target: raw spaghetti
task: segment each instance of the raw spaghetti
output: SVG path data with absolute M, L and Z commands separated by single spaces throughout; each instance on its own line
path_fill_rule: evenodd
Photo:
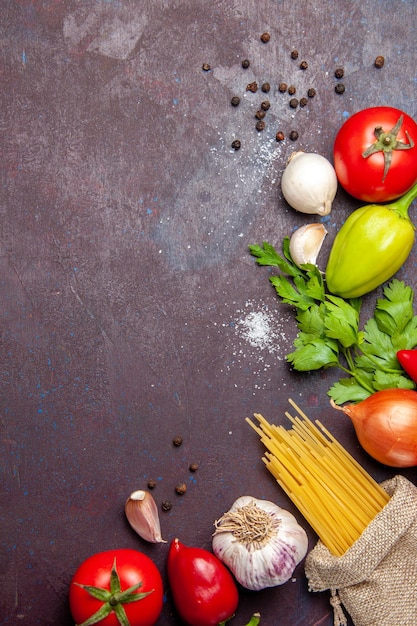
M 263 460 L 269 470 L 329 550 L 336 556 L 341 556 L 352 546 L 375 516 L 382 510 L 389 499 L 388 495 L 317 419 L 314 424 L 300 409 L 290 398 L 290 403 L 299 415 L 294 417 L 287 412 L 285 414 L 292 424 L 292 428 L 288 430 L 281 426 L 272 425 L 260 414 L 253 415 L 259 421 L 259 427 L 248 418 L 245 419 L 259 435 L 267 450 Z

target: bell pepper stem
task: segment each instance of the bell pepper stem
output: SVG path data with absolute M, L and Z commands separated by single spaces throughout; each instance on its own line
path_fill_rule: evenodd
M 395 212 L 401 217 L 405 219 L 409 219 L 408 211 L 411 204 L 417 196 L 417 183 L 407 192 L 393 203 L 387 205 L 388 208 Z

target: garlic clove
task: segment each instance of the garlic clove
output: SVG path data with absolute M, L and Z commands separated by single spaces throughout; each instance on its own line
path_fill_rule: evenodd
M 327 233 L 327 232 L 323 224 L 319 223 L 305 225 L 297 229 L 292 235 L 290 239 L 289 249 L 292 258 L 297 266 L 308 263 L 316 265 L 316 261 Z
M 132 528 L 145 540 L 154 543 L 167 543 L 162 538 L 158 511 L 157 506 L 153 497 L 149 492 L 142 490 L 137 490 L 130 495 L 125 504 L 125 513 L 128 521 Z

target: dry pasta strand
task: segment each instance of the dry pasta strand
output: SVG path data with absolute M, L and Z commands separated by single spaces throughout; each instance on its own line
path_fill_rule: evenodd
M 291 398 L 288 403 L 298 412 L 296 416 L 285 413 L 292 425 L 290 429 L 271 424 L 260 414 L 254 414 L 258 424 L 246 418 L 250 426 L 256 431 L 267 450 L 262 460 L 276 480 L 329 550 L 336 556 L 340 556 L 346 552 L 360 536 L 367 526 L 388 502 L 389 496 L 381 487 L 317 419 L 314 424 Z

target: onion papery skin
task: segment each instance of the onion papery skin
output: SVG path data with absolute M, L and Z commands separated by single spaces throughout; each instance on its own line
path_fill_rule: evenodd
M 342 411 L 351 419 L 359 442 L 366 452 L 376 460 L 387 466 L 401 468 L 417 466 L 417 391 L 396 388 L 383 390 L 376 392 L 361 402 L 340 407 L 333 406 Z

